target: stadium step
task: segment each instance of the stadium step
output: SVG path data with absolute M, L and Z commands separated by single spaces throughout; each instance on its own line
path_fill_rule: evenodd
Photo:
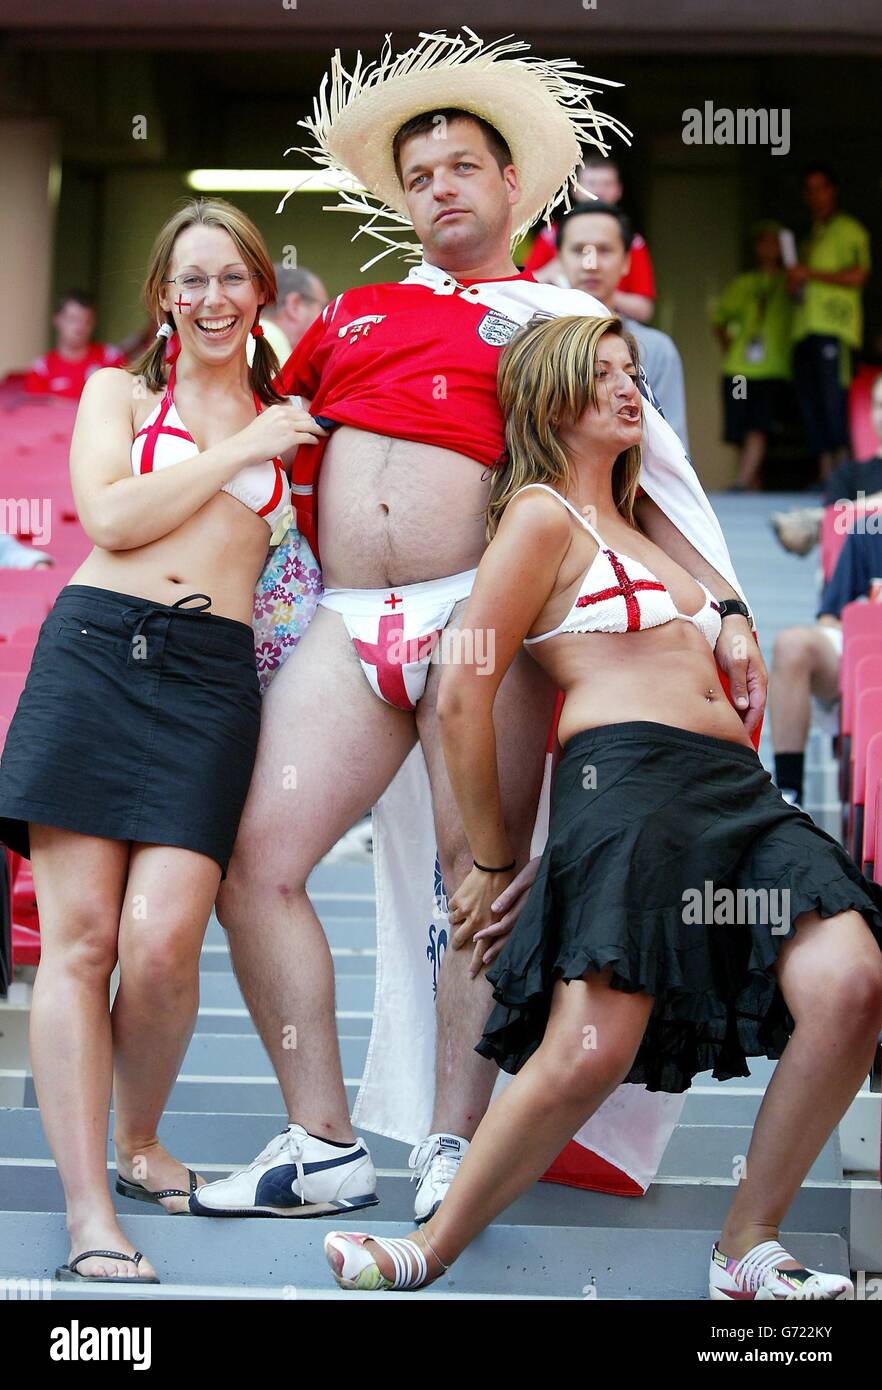
M 286 1123 L 283 1116 L 170 1112 L 164 1118 L 159 1135 L 170 1151 L 207 1177 L 220 1175 L 247 1164 Z M 693 1126 L 680 1124 L 671 1139 L 658 1174 L 661 1178 L 724 1182 L 733 1179 L 742 1166 L 752 1130 L 747 1125 Z M 14 1172 L 30 1166 L 44 1175 L 46 1191 L 59 1186 L 52 1159 L 40 1127 L 32 1122 L 37 1112 L 29 1107 L 5 1111 L 3 1119 L 3 1159 L 0 1168 L 0 1193 L 14 1191 Z M 408 1158 L 411 1146 L 389 1138 L 362 1132 L 378 1172 L 409 1180 Z M 819 1155 L 808 1177 L 811 1182 L 838 1183 L 843 1177 L 838 1140 L 834 1134 Z M 112 1145 L 108 1143 L 108 1161 L 114 1160 Z M 0 1194 L 0 1211 L 7 1205 Z
M 712 1240 L 705 1230 L 501 1224 L 493 1224 L 465 1252 L 433 1292 L 497 1295 L 523 1294 L 573 1299 L 700 1299 L 707 1296 L 707 1271 Z M 133 1242 L 148 1255 L 162 1278 L 172 1283 L 262 1288 L 269 1297 L 295 1299 L 327 1290 L 331 1280 L 322 1249 L 323 1236 L 332 1228 L 362 1230 L 389 1237 L 406 1235 L 412 1227 L 406 1222 L 363 1218 L 356 1220 L 222 1220 L 169 1217 L 160 1221 L 141 1215 L 126 1218 L 126 1230 Z M 0 1212 L 0 1247 L 6 1276 L 37 1281 L 50 1278 L 69 1250 L 62 1212 Z M 830 1234 L 802 1232 L 787 1236 L 794 1255 L 821 1269 L 847 1272 L 849 1259 L 843 1238 Z

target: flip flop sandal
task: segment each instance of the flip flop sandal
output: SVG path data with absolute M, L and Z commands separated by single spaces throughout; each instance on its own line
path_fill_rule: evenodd
M 114 1258 L 124 1262 L 131 1262 L 138 1266 L 144 1255 L 138 1250 L 131 1256 L 119 1251 L 107 1250 L 90 1250 L 82 1253 L 66 1264 L 57 1268 L 55 1274 L 56 1281 L 71 1281 L 108 1283 L 115 1282 L 134 1282 L 156 1284 L 161 1282 L 157 1276 L 149 1276 L 143 1275 L 129 1276 L 83 1275 L 76 1270 L 76 1265 L 88 1257 L 95 1256 Z
M 179 1189 L 168 1189 L 152 1192 L 141 1184 L 124 1179 L 117 1175 L 115 1189 L 118 1194 L 131 1199 L 162 1205 L 161 1199 L 176 1196 L 187 1197 L 198 1189 L 197 1174 L 188 1168 L 189 1186 L 189 1192 Z M 169 1212 L 173 1215 L 183 1215 L 188 1213 L 186 1209 L 180 1212 Z

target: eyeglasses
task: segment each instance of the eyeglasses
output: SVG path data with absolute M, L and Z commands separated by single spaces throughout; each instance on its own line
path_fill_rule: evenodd
M 206 290 L 212 280 L 217 280 L 222 289 L 227 291 L 241 288 L 249 281 L 260 276 L 255 272 L 249 273 L 238 271 L 228 271 L 218 275 L 208 275 L 192 272 L 184 273 L 166 280 L 161 283 L 172 283 L 180 290 L 196 293 Z

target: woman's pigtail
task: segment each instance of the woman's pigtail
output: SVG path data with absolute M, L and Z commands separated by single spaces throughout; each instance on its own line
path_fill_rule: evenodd
M 279 403 L 287 399 L 276 383 L 281 368 L 275 352 L 262 332 L 254 337 L 254 353 L 249 372 L 252 389 L 264 405 Z
M 165 387 L 164 367 L 166 359 L 167 335 L 157 336 L 137 361 L 128 368 L 135 377 L 142 378 L 147 389 L 152 392 L 162 392 Z

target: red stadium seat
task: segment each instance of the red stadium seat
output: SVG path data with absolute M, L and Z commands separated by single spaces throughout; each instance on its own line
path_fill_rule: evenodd
M 877 502 L 868 505 L 849 502 L 833 504 L 825 508 L 822 517 L 820 535 L 820 552 L 824 584 L 830 579 L 849 532 L 855 528 L 859 518 L 882 510 Z
M 28 672 L 33 655 L 33 643 L 27 644 L 9 642 L 0 644 L 0 673 L 9 672 Z
M 27 671 L 0 671 L 0 714 L 10 720 L 14 712 L 25 683 Z
M 838 748 L 840 760 L 840 794 L 844 815 L 849 799 L 850 744 L 852 728 L 854 695 L 854 675 L 857 664 L 863 657 L 878 654 L 882 648 L 882 604 L 857 601 L 847 605 L 842 609 L 843 650 L 839 673 L 840 705 L 840 730 Z
M 25 646 L 32 649 L 35 645 L 39 635 L 40 627 L 37 625 L 27 625 L 22 627 L 15 629 L 10 636 L 10 644 L 16 646 Z
M 12 930 L 12 960 L 13 966 L 29 965 L 38 965 L 40 961 L 40 939 L 39 930 L 13 921 Z
M 866 657 L 859 665 L 857 680 L 858 684 L 852 742 L 851 794 L 848 818 L 848 836 L 846 842 L 856 862 L 860 862 L 863 843 L 863 827 L 867 780 L 867 752 L 870 739 L 882 730 L 882 656 Z
M 45 548 L 59 564 L 77 565 L 83 561 L 91 551 L 93 544 L 77 520 L 54 524 L 50 540 Z
M 29 861 L 7 849 L 5 852 L 8 866 L 9 908 L 11 919 L 11 965 L 38 965 L 40 957 L 39 926 L 33 880 Z M 8 731 L 11 711 L 0 712 L 0 750 L 3 746 Z M 6 679 L 4 673 L 0 672 L 0 688 Z
M 30 861 L 20 856 L 15 856 L 18 861 L 12 885 L 13 926 L 22 928 L 31 933 L 36 933 L 39 938 L 39 921 L 35 890 Z
M 843 608 L 840 616 L 842 624 L 844 644 L 848 643 L 855 636 L 878 635 L 882 641 L 882 603 L 871 603 L 859 599 L 846 604 Z
M 872 879 L 876 876 L 876 863 L 882 874 L 882 860 L 875 859 L 875 846 L 877 831 L 877 820 L 880 803 L 882 799 L 882 728 L 871 737 L 867 747 L 866 766 L 866 787 L 864 803 L 865 807 L 861 867 L 865 877 Z
M 823 580 L 826 585 L 835 569 L 837 559 L 846 539 L 846 529 L 838 529 L 836 524 L 839 510 L 835 505 L 825 507 L 822 516 L 820 535 L 820 554 Z
M 47 569 L 19 570 L 0 568 L 0 594 L 18 594 L 27 595 L 40 594 L 44 599 L 48 610 L 57 593 L 58 578 L 55 566 Z
M 861 634 L 844 643 L 839 675 L 840 703 L 840 726 L 839 745 L 840 767 L 840 795 L 843 801 L 847 801 L 848 793 L 850 749 L 853 723 L 856 667 L 862 659 L 879 655 L 880 643 L 874 635 Z
M 849 429 L 854 457 L 860 459 L 870 458 L 877 453 L 878 445 L 871 418 L 871 396 L 874 383 L 880 373 L 878 368 L 867 365 L 860 365 L 857 370 L 851 384 L 848 399 Z
M 11 966 L 38 965 L 41 955 L 38 913 L 30 861 L 7 849 L 5 854 L 7 858 L 11 924 Z M 10 720 L 23 679 L 0 670 L 0 750 L 5 742 Z
M 45 601 L 39 594 L 25 595 L 10 595 L 0 590 L 0 641 L 8 642 L 13 632 L 25 625 L 41 624 L 48 611 L 48 607 Z

